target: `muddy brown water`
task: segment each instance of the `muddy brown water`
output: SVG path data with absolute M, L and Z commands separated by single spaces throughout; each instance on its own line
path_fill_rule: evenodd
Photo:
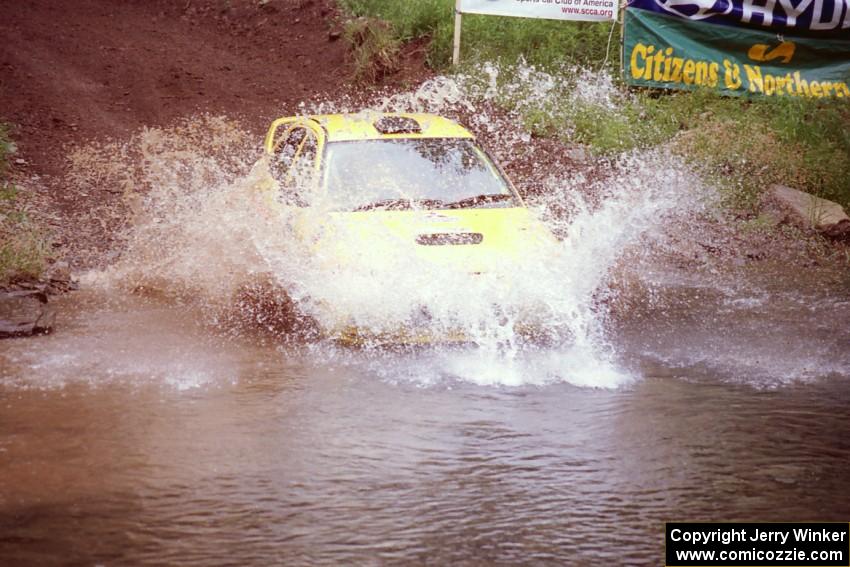
M 661 564 L 665 520 L 848 521 L 850 514 L 850 294 L 843 279 L 828 288 L 778 287 L 767 278 L 763 284 L 719 286 L 667 279 L 650 304 L 610 323 L 616 358 L 634 379 L 613 389 L 578 386 L 535 361 L 540 352 L 508 362 L 470 351 L 352 352 L 321 346 L 289 348 L 217 335 L 198 323 L 193 310 L 136 298 L 109 298 L 85 290 L 62 300 L 61 329 L 51 337 L 0 342 L 0 565 L 179 565 L 588 564 Z M 520 380 L 500 381 L 500 373 L 509 365 Z

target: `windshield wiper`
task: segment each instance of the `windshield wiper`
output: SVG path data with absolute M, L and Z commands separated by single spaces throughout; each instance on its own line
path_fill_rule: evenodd
M 474 207 L 482 204 L 513 200 L 513 196 L 510 194 L 482 194 L 458 200 L 454 202 L 448 203 L 445 206 L 450 209 Z
M 354 209 L 355 212 L 377 209 L 396 210 L 418 208 L 435 208 L 444 206 L 442 201 L 434 199 L 385 199 L 362 205 Z

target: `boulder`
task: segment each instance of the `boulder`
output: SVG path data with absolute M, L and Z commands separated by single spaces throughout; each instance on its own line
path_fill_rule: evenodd
M 68 263 L 63 261 L 58 261 L 52 265 L 43 278 L 47 283 L 47 288 L 50 293 L 58 294 L 73 290 L 77 288 L 75 280 L 73 281 Z
M 585 146 L 579 145 L 574 145 L 566 150 L 566 156 L 572 161 L 579 164 L 587 164 L 590 160 L 590 156 Z
M 850 218 L 839 204 L 786 186 L 778 185 L 772 185 L 767 194 L 768 199 L 780 207 L 790 221 L 803 228 L 816 230 L 828 236 L 835 238 L 846 238 L 850 233 Z
M 0 293 L 0 339 L 7 338 L 23 337 L 51 333 L 54 327 L 56 314 L 55 309 L 47 304 L 47 294 L 41 290 L 25 290 Z

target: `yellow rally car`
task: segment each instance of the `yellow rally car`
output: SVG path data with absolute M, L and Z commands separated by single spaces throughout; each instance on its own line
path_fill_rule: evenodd
M 352 250 L 369 251 L 373 262 L 376 255 L 409 254 L 399 270 L 417 270 L 416 261 L 473 279 L 498 268 L 507 280 L 523 277 L 513 269 L 515 261 L 528 255 L 529 248 L 556 241 L 547 227 L 532 214 L 503 172 L 477 144 L 471 132 L 447 118 L 427 114 L 363 112 L 358 114 L 319 115 L 281 118 L 273 122 L 265 139 L 265 156 L 259 182 L 254 184 L 264 208 L 293 210 L 293 231 L 326 263 L 369 262 L 369 254 L 352 259 Z M 321 322 L 321 334 L 347 344 L 451 342 L 472 340 L 464 329 L 441 328 L 437 335 L 426 325 L 416 325 L 415 318 L 388 328 L 362 328 L 342 310 Z M 394 245 L 387 247 L 388 234 Z

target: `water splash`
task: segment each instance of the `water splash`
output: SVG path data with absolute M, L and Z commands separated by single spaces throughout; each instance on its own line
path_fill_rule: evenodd
M 358 246 L 363 234 L 346 234 L 347 226 L 333 223 L 320 201 L 303 213 L 313 217 L 300 225 L 336 233 L 334 247 L 312 247 L 289 210 L 271 210 L 258 203 L 254 187 L 262 174 L 261 152 L 248 133 L 227 120 L 207 118 L 168 129 L 149 129 L 119 148 L 108 147 L 95 154 L 132 157 L 132 183 L 125 182 L 125 206 L 132 209 L 133 219 L 119 245 L 120 256 L 106 269 L 89 273 L 84 282 L 91 286 L 149 293 L 201 306 L 212 323 L 232 322 L 234 309 L 263 326 L 274 327 L 265 312 L 270 302 L 241 302 L 240 294 L 255 281 L 270 282 L 287 293 L 287 302 L 273 302 L 276 308 L 287 308 L 290 298 L 297 309 L 327 329 L 343 318 L 351 325 L 379 337 L 387 331 L 416 328 L 437 336 L 460 332 L 478 345 L 478 352 L 443 355 L 440 374 L 483 383 L 514 384 L 528 382 L 529 370 L 542 381 L 561 380 L 585 386 L 615 387 L 633 380 L 633 374 L 621 369 L 606 335 L 607 304 L 617 292 L 608 283 L 625 257 L 633 262 L 676 216 L 693 210 L 702 184 L 682 164 L 661 150 L 636 152 L 611 161 L 597 173 L 549 170 L 544 192 L 534 198 L 534 213 L 561 239 L 529 248 L 522 259 L 475 276 L 438 264 L 423 264 L 403 241 L 375 226 L 369 248 Z M 521 166 L 534 149 L 534 141 L 517 123 L 516 112 L 505 112 L 495 105 L 496 98 L 523 100 L 563 93 L 568 85 L 575 96 L 615 108 L 618 95 L 611 83 L 574 72 L 568 80 L 525 67 L 504 79 L 497 67 L 487 66 L 479 76 L 437 77 L 409 92 L 376 96 L 371 107 L 377 110 L 432 112 L 460 120 L 485 139 L 508 168 Z M 349 111 L 349 101 L 324 101 L 301 106 L 303 113 Z M 533 334 L 549 343 L 544 349 L 530 345 L 521 329 L 529 318 L 536 322 Z M 366 347 L 382 341 L 365 340 Z

